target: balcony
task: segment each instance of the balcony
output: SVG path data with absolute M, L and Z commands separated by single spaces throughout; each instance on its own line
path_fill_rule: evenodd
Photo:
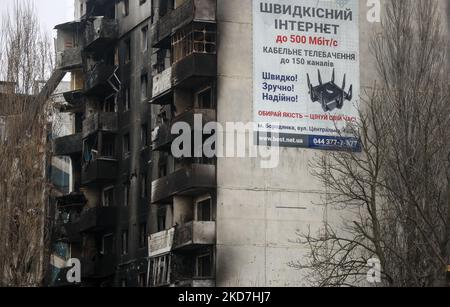
M 91 51 L 97 49 L 103 51 L 103 49 L 116 40 L 118 36 L 118 25 L 117 20 L 104 17 L 93 17 L 87 21 L 85 32 L 85 51 Z
M 155 151 L 168 151 L 172 142 L 174 138 L 170 130 L 170 126 L 166 124 L 161 124 L 163 125 L 158 126 L 156 130 L 154 132 L 154 136 L 152 136 L 152 150 Z
M 94 95 L 107 96 L 114 93 L 119 91 L 120 87 L 120 82 L 117 77 L 116 73 L 117 67 L 102 62 L 98 62 L 86 75 L 85 90 L 85 95 Z
M 57 138 L 53 142 L 53 152 L 54 156 L 69 156 L 71 157 L 77 155 L 81 155 L 82 149 L 82 133 L 77 133 L 79 134 L 75 134 Z
M 82 108 L 82 105 L 84 101 L 83 91 L 81 90 L 75 90 L 73 91 L 64 92 L 63 94 L 64 98 L 68 105 L 64 105 L 60 110 L 62 112 L 67 112 L 72 113 L 81 112 Z
M 117 180 L 118 166 L 118 161 L 114 159 L 104 158 L 100 157 L 83 165 L 82 174 L 82 185 L 88 185 L 92 183 L 105 183 Z
M 193 88 L 198 87 L 208 82 L 208 80 L 217 76 L 217 58 L 216 54 L 202 53 L 192 53 L 174 64 L 172 68 L 172 86 L 180 88 Z
M 172 100 L 172 90 L 175 88 L 179 88 L 192 89 L 207 84 L 213 78 L 217 77 L 217 58 L 216 54 L 204 53 L 192 53 L 175 63 L 172 67 L 157 75 L 153 79 L 153 87 L 151 103 L 153 104 L 164 105 L 169 104 Z
M 82 277 L 87 279 L 104 278 L 110 276 L 114 274 L 116 269 L 116 257 L 112 255 L 97 255 L 93 259 L 85 258 L 81 259 L 81 273 Z
M 188 0 L 174 10 L 173 10 L 159 20 L 153 29 L 153 39 L 152 44 L 155 48 L 159 48 L 163 45 L 168 45 L 170 36 L 179 29 L 193 22 L 203 22 L 212 23 L 216 22 L 216 0 Z
M 216 113 L 215 109 L 200 109 L 196 108 L 187 111 L 176 117 L 172 120 L 170 125 L 166 124 L 163 124 L 158 127 L 152 140 L 152 151 L 166 151 L 170 150 L 171 144 L 173 140 L 178 136 L 171 134 L 171 127 L 175 124 L 181 122 L 187 123 L 192 129 L 197 128 L 195 122 L 196 116 L 201 116 L 201 130 L 207 123 L 216 121 Z
M 106 229 L 112 226 L 116 223 L 117 209 L 116 207 L 98 207 L 94 208 L 88 209 L 86 211 L 82 212 L 79 218 L 78 223 L 78 228 L 79 232 L 94 232 Z
M 172 86 L 172 69 L 171 67 L 158 74 L 153 77 L 153 84 L 151 104 L 160 104 L 162 105 L 171 103 L 170 97 Z
M 216 241 L 216 222 L 208 222 L 194 221 L 189 223 L 179 226 L 175 231 L 173 246 L 173 250 L 176 251 L 190 250 L 206 245 L 214 245 Z
M 152 204 L 163 204 L 170 203 L 175 195 L 185 196 L 195 196 L 206 192 L 216 187 L 216 176 L 215 172 L 216 168 L 215 165 L 193 164 L 191 166 L 178 170 L 167 176 L 159 179 L 152 182 Z
M 92 134 L 100 131 L 114 133 L 118 133 L 118 114 L 114 112 L 100 112 L 92 115 L 86 118 L 83 122 L 83 138 L 85 138 Z
M 169 253 L 172 249 L 173 242 L 175 229 L 173 227 L 172 229 L 153 234 L 149 236 L 149 254 L 148 252 L 149 257 L 155 257 Z
M 82 57 L 82 48 L 80 47 L 75 47 L 73 48 L 69 48 L 64 50 L 57 53 L 56 67 L 61 70 L 68 71 L 76 69 L 81 68 L 83 64 Z

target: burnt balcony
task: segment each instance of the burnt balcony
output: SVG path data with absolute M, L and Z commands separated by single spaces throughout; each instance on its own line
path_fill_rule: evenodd
M 116 257 L 113 255 L 97 255 L 91 259 L 86 257 L 81 259 L 81 268 L 82 266 L 81 274 L 83 278 L 89 279 L 104 278 L 110 276 L 114 274 L 116 269 Z
M 92 95 L 107 96 L 114 93 L 118 92 L 120 88 L 120 82 L 117 77 L 116 73 L 117 67 L 103 62 L 99 62 L 94 65 L 92 69 L 86 73 L 85 90 L 85 95 Z
M 88 185 L 93 183 L 97 183 L 101 184 L 113 181 L 117 179 L 118 169 L 118 161 L 114 159 L 100 157 L 85 163 L 82 168 L 82 185 Z
M 98 49 L 98 50 L 102 51 L 117 39 L 118 35 L 118 24 L 117 20 L 104 17 L 92 17 L 87 20 L 85 31 L 85 50 L 90 51 Z
M 173 246 L 173 250 L 175 251 L 192 250 L 199 247 L 203 247 L 206 245 L 214 245 L 216 241 L 216 223 L 214 222 L 193 221 L 177 227 L 175 231 Z
M 201 116 L 201 130 L 207 123 L 216 121 L 216 113 L 215 109 L 202 109 L 196 108 L 187 111 L 176 117 L 172 120 L 170 124 L 163 124 L 158 126 L 154 133 L 152 140 L 152 151 L 166 151 L 170 150 L 171 144 L 173 140 L 178 136 L 171 134 L 171 127 L 175 124 L 181 122 L 187 123 L 190 127 L 195 128 L 195 120 L 196 116 Z
M 151 104 L 165 105 L 170 103 L 172 100 L 173 88 L 182 88 L 189 89 L 199 87 L 208 83 L 217 76 L 217 56 L 213 53 L 193 53 L 176 62 L 173 66 L 167 69 L 153 78 L 153 86 Z
M 153 39 L 152 44 L 155 48 L 159 48 L 165 45 L 169 45 L 169 39 L 172 34 L 179 29 L 193 22 L 197 22 L 216 23 L 216 9 L 217 5 L 216 0 L 186 0 L 184 3 L 161 18 L 153 28 Z
M 170 126 L 167 124 L 162 124 L 157 127 L 153 133 L 152 138 L 152 150 L 155 151 L 168 151 L 172 142 L 174 138 L 172 134 L 171 135 Z
M 211 78 L 215 78 L 217 75 L 217 58 L 216 54 L 202 53 L 192 53 L 175 63 L 172 67 L 172 86 L 180 88 L 195 88 L 207 83 Z
M 81 90 L 76 90 L 72 91 L 64 92 L 63 95 L 64 98 L 67 103 L 67 105 L 62 106 L 60 109 L 61 112 L 76 113 L 80 113 L 82 110 L 82 105 L 84 101 L 83 91 Z
M 171 202 L 173 197 L 177 195 L 184 196 L 195 196 L 206 192 L 216 187 L 216 176 L 215 171 L 216 169 L 215 165 L 197 164 L 192 164 L 191 166 L 178 170 L 167 176 L 159 179 L 152 182 L 152 204 L 165 204 Z
M 54 156 L 70 156 L 81 155 L 82 149 L 82 136 L 81 132 L 76 134 L 70 135 L 54 139 L 53 144 L 53 152 Z
M 83 138 L 85 138 L 92 134 L 100 131 L 104 132 L 117 133 L 118 129 L 118 114 L 114 112 L 100 112 L 92 115 L 86 118 L 83 122 Z
M 83 64 L 82 55 L 82 48 L 80 47 L 76 47 L 72 48 L 68 48 L 57 53 L 56 67 L 61 70 L 68 71 L 76 69 L 81 68 Z
M 149 236 L 149 257 L 155 257 L 169 253 L 172 249 L 175 229 L 173 227 L 172 229 L 156 233 Z
M 78 221 L 78 228 L 80 232 L 92 232 L 101 231 L 109 228 L 114 225 L 116 221 L 117 211 L 117 207 L 94 207 L 96 208 L 91 208 L 84 211 L 81 214 Z
M 172 67 L 171 67 L 158 74 L 153 77 L 153 84 L 151 104 L 158 104 L 163 105 L 171 103 L 172 78 Z

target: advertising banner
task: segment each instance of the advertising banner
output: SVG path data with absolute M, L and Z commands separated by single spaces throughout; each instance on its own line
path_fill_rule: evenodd
M 360 87 L 359 58 L 359 0 L 253 0 L 253 14 L 254 120 L 257 126 L 256 136 L 258 145 L 275 140 L 267 139 L 267 132 L 276 132 L 279 145 L 283 147 L 296 147 L 326 149 L 347 148 L 357 150 L 359 145 L 349 132 L 348 125 L 358 121 L 359 91 Z

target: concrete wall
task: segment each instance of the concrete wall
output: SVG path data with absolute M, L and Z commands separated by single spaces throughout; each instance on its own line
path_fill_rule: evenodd
M 306 250 L 291 241 L 297 239 L 296 230 L 306 232 L 310 225 L 312 232 L 323 225 L 324 220 L 338 223 L 343 212 L 332 212 L 320 204 L 326 196 L 323 186 L 310 175 L 309 162 L 322 153 L 312 150 L 280 148 L 280 166 L 272 170 L 260 168 L 259 159 L 218 159 L 217 172 L 218 187 L 217 194 L 217 247 L 216 251 L 217 271 L 217 286 L 305 286 L 304 273 L 288 267 L 288 262 L 302 260 Z M 252 88 L 252 0 L 218 0 L 218 121 L 223 124 L 228 121 L 250 123 L 253 119 Z M 376 78 L 376 70 L 369 46 L 370 40 L 379 28 L 379 24 L 368 23 L 366 16 L 368 9 L 365 1 L 360 1 L 360 43 L 361 87 L 371 86 Z M 446 5 L 447 0 L 442 0 L 443 9 Z

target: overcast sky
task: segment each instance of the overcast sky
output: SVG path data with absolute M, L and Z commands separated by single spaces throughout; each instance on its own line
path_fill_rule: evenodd
M 49 33 L 53 33 L 52 29 L 53 29 L 56 24 L 58 24 L 73 20 L 74 16 L 73 6 L 74 0 L 29 0 L 35 3 L 35 6 L 42 26 L 45 31 Z M 2 15 L 6 9 L 7 11 L 7 7 L 12 5 L 15 0 L 0 0 L 0 10 Z M 28 1 L 26 0 L 18 0 L 21 1 Z M 1 14 L 0 17 L 1 20 Z

